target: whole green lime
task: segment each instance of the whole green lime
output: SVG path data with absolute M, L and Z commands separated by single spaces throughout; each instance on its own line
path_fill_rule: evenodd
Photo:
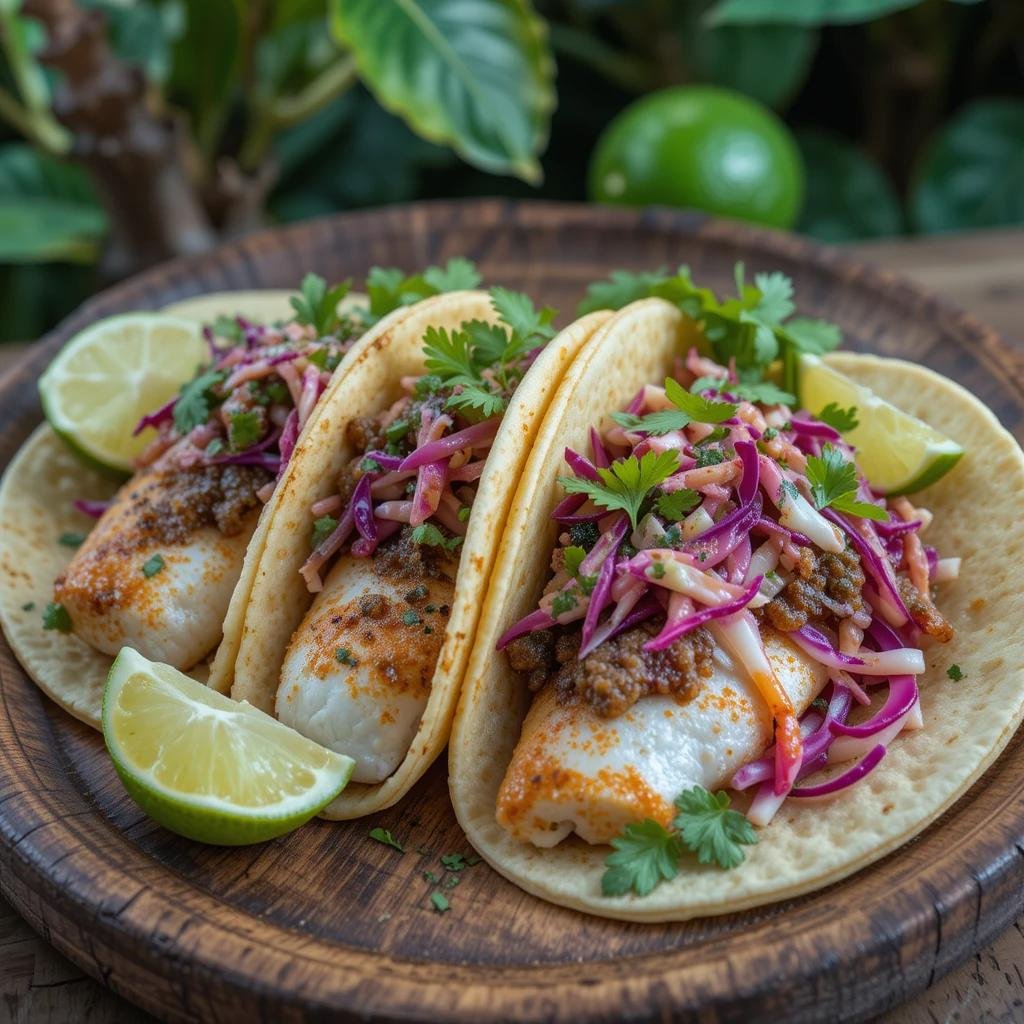
M 739 93 L 711 86 L 673 87 L 647 95 L 624 110 L 608 125 L 597 143 L 589 168 L 590 197 L 600 202 L 623 205 L 658 204 L 695 209 L 785 229 L 794 226 L 803 198 L 804 170 L 796 143 L 784 123 L 767 108 Z

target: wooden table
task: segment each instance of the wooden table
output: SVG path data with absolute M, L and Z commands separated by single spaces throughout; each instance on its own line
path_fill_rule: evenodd
M 885 268 L 905 274 L 991 324 L 1024 349 L 1024 230 L 1005 230 L 922 240 L 878 242 L 855 247 L 850 251 Z M 0 1024 L 62 1024 L 66 1021 L 87 1021 L 91 1024 L 133 1024 L 153 1020 L 95 982 L 54 951 L 16 915 L 9 905 L 0 899 Z M 955 1022 L 998 1024 L 1024 1020 L 1024 915 L 1008 931 L 957 970 L 945 977 L 916 999 L 882 1017 L 883 1024 L 948 1024 Z M 15 360 L 20 346 L 0 346 L 0 373 Z

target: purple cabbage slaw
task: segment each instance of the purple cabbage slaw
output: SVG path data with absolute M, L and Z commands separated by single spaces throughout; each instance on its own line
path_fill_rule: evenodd
M 551 514 L 562 529 L 552 575 L 536 610 L 509 628 L 496 644 L 499 650 L 529 632 L 580 623 L 580 659 L 626 629 L 652 619 L 661 625 L 644 649 L 663 650 L 702 625 L 713 623 L 716 642 L 782 590 L 798 566 L 802 547 L 854 550 L 866 576 L 863 607 L 849 610 L 836 630 L 805 624 L 790 637 L 827 671 L 823 713 L 813 705 L 799 712 L 799 742 L 783 736 L 760 757 L 740 768 L 728 783 L 737 790 L 758 786 L 750 811 L 754 824 L 765 825 L 785 799 L 830 796 L 861 780 L 883 759 L 887 745 L 904 728 L 917 727 L 921 721 L 915 675 L 924 669 L 920 632 L 901 595 L 897 575 L 913 575 L 910 563 L 926 559 L 928 579 L 944 576 L 933 549 L 923 548 L 917 536 L 931 515 L 901 498 L 889 503 L 889 519 L 881 522 L 816 507 L 805 470 L 807 456 L 821 456 L 823 444 L 832 444 L 850 462 L 854 453 L 834 428 L 801 411 L 740 401 L 721 441 L 704 441 L 712 428 L 699 422 L 658 436 L 608 421 L 601 430 L 590 428 L 590 456 L 566 448 L 565 461 L 574 477 L 594 482 L 598 468 L 646 451 L 676 451 L 678 467 L 650 496 L 634 530 L 625 512 L 599 507 L 586 494 L 568 493 Z M 693 508 L 673 523 L 650 498 L 684 489 L 692 491 Z M 639 416 L 668 407 L 663 389 L 649 385 L 640 391 L 625 411 Z M 869 717 L 855 726 L 847 722 L 853 704 L 872 700 L 866 690 L 887 683 L 889 695 Z M 854 760 L 855 766 L 816 785 L 794 785 L 828 765 Z M 766 660 L 763 650 L 743 654 L 743 643 L 730 646 L 751 677 Z M 566 568 L 565 550 L 597 538 L 572 572 Z M 860 499 L 878 502 L 858 473 Z M 956 578 L 956 559 L 945 559 L 945 578 Z M 678 383 L 690 384 L 682 370 Z

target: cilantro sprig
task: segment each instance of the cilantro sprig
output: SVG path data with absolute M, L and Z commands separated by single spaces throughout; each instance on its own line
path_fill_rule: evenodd
M 677 456 L 673 451 L 657 453 L 649 451 L 639 458 L 634 455 L 616 460 L 608 468 L 597 468 L 598 482 L 575 477 L 559 477 L 559 481 L 567 493 L 583 493 L 596 504 L 607 509 L 625 511 L 630 519 L 632 527 L 636 528 L 641 509 L 650 492 L 680 468 Z
M 205 423 L 213 409 L 223 401 L 223 396 L 218 393 L 219 385 L 223 383 L 228 375 L 223 371 L 211 370 L 200 374 L 183 386 L 173 409 L 174 426 L 179 435 L 188 434 L 192 429 Z
M 734 416 L 738 408 L 737 404 L 721 401 L 715 401 L 687 391 L 672 378 L 665 380 L 666 395 L 675 408 L 657 411 L 641 417 L 630 413 L 617 412 L 610 414 L 613 421 L 627 430 L 662 436 L 671 431 L 682 429 L 692 422 L 718 424 Z
M 452 389 L 445 406 L 485 419 L 503 412 L 506 403 L 505 392 L 513 387 L 524 371 L 521 363 L 524 356 L 554 336 L 552 321 L 556 312 L 546 306 L 538 311 L 527 296 L 498 287 L 490 289 L 491 303 L 501 322 L 467 321 L 454 331 L 430 326 L 424 334 L 425 366 L 429 377 L 438 379 L 438 386 Z
M 291 297 L 289 301 L 295 313 L 294 319 L 300 324 L 312 326 L 319 337 L 325 337 L 337 329 L 340 322 L 337 310 L 338 305 L 350 290 L 351 282 L 346 280 L 329 288 L 324 278 L 314 273 L 307 273 L 301 282 L 299 294 Z
M 578 308 L 579 314 L 606 308 L 617 309 L 644 297 L 659 297 L 671 302 L 699 324 L 714 358 L 724 365 L 732 361 L 747 388 L 766 379 L 770 367 L 779 359 L 782 363 L 782 387 L 778 391 L 792 400 L 786 404 L 794 404 L 797 363 L 801 354 L 823 354 L 837 347 L 841 339 L 839 328 L 825 321 L 794 316 L 793 287 L 791 279 L 782 273 L 755 274 L 753 284 L 747 283 L 742 262 L 735 266 L 736 297 L 720 299 L 709 289 L 700 287 L 693 282 L 688 268 L 682 265 L 673 276 L 664 270 L 638 273 L 614 271 L 609 280 L 592 284 Z M 729 392 L 747 398 L 730 387 Z
M 843 410 L 836 402 L 830 402 L 819 412 L 815 418 L 842 433 L 854 430 L 859 424 L 856 406 L 851 406 Z
M 371 326 L 392 311 L 438 294 L 476 288 L 482 280 L 473 263 L 466 259 L 456 258 L 449 261 L 444 267 L 430 266 L 420 274 L 406 275 L 401 269 L 376 267 L 372 268 L 367 277 L 366 287 L 369 299 L 369 309 L 360 313 L 366 326 Z
M 835 446 L 827 444 L 822 448 L 822 457 L 812 456 L 807 457 L 806 476 L 811 485 L 812 496 L 817 509 L 831 507 L 837 511 L 864 518 L 880 521 L 888 520 L 888 513 L 883 509 L 869 502 L 857 500 L 858 479 L 854 464 L 847 461 Z
M 602 878 L 602 893 L 607 896 L 621 896 L 633 891 L 639 896 L 647 896 L 659 883 L 675 878 L 685 851 L 693 852 L 700 864 L 714 864 L 726 870 L 736 867 L 746 859 L 742 846 L 757 844 L 757 834 L 747 817 L 729 807 L 730 799 L 725 792 L 711 793 L 702 787 L 695 786 L 680 794 L 674 804 L 678 812 L 669 829 L 651 819 L 627 825 L 622 834 L 610 841 L 615 851 L 606 858 L 607 869 Z

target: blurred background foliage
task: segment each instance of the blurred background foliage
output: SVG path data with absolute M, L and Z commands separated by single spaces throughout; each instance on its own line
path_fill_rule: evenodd
M 100 285 L 163 258 L 196 252 L 261 225 L 416 198 L 496 194 L 587 199 L 590 157 L 609 122 L 640 97 L 673 86 L 706 83 L 737 91 L 779 114 L 799 149 L 804 181 L 796 229 L 828 241 L 1024 224 L 1024 2 L 1017 0 L 63 0 L 0 0 L 0 292 L 3 339 L 38 335 Z M 633 149 L 645 145 L 642 130 L 628 141 Z

